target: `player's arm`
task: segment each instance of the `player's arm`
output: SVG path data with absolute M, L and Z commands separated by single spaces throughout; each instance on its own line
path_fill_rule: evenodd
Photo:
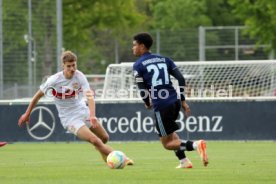
M 83 88 L 83 93 L 86 98 L 88 107 L 89 109 L 90 114 L 89 117 L 90 122 L 93 128 L 96 128 L 98 125 L 98 121 L 96 117 L 96 107 L 94 97 L 94 93 L 91 89 L 87 79 L 84 74 L 80 71 L 78 71 L 79 73 L 79 78 L 78 78 L 81 85 L 82 90 Z
M 89 118 L 90 122 L 92 126 L 92 128 L 96 128 L 98 125 L 98 121 L 96 115 L 96 107 L 94 97 L 94 93 L 91 89 L 88 81 L 84 74 L 80 71 L 78 71 L 79 73 L 79 81 L 81 85 L 82 90 L 83 88 L 83 93 L 87 101 L 87 103 L 89 110 L 90 113 Z
M 186 85 L 185 79 L 181 73 L 178 68 L 174 68 L 172 71 L 171 75 L 175 77 L 178 81 L 180 93 L 180 96 L 182 107 L 184 110 L 184 112 L 187 117 L 190 116 L 191 112 L 190 108 L 185 99 L 185 92 L 184 88 Z
M 139 90 L 140 95 L 145 104 L 145 107 L 148 109 L 150 109 L 152 105 L 151 106 L 150 99 L 150 94 L 147 88 L 146 87 L 145 82 L 144 84 L 143 78 L 138 75 L 135 76 L 135 81 L 137 86 Z
M 20 117 L 18 121 L 18 125 L 21 126 L 23 125 L 23 123 L 28 122 L 29 122 L 30 115 L 33 109 L 36 105 L 42 96 L 44 96 L 44 95 L 43 91 L 40 90 L 39 89 L 33 97 L 30 103 L 29 104 L 27 109 L 24 114 Z
M 94 97 L 94 92 L 93 94 L 92 90 L 89 89 L 89 90 L 84 91 L 86 97 L 89 110 L 90 114 L 90 121 L 91 123 L 93 128 L 95 128 L 99 125 L 98 124 L 96 116 L 96 107 Z

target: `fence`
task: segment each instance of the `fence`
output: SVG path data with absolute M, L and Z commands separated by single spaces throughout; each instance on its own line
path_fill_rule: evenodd
M 0 99 L 7 99 L 31 97 L 34 92 L 36 91 L 44 76 L 55 73 L 59 69 L 58 58 L 58 54 L 61 49 L 62 35 L 60 26 L 61 24 L 60 16 L 61 18 L 60 4 L 61 0 L 51 1 L 45 0 L 41 1 L 27 0 L 0 0 L 0 71 Z M 255 46 L 255 41 L 243 34 L 244 27 L 200 27 L 200 28 L 177 30 L 173 31 L 169 30 L 150 31 L 154 37 L 155 42 L 152 51 L 169 57 L 176 61 L 189 61 L 210 60 L 214 61 L 219 60 L 260 60 L 273 59 L 271 55 L 265 51 L 266 46 L 262 45 L 258 47 Z M 112 42 L 110 36 L 105 36 L 106 40 L 95 41 L 98 47 L 102 49 L 101 54 L 105 57 L 103 61 L 104 69 L 109 64 L 113 63 L 128 62 L 136 60 L 130 51 L 131 44 L 128 42 L 133 38 L 123 38 L 125 42 L 117 42 L 115 38 Z M 98 80 L 98 76 L 96 78 L 90 80 Z M 114 45 L 105 43 L 115 43 Z M 102 74 L 106 71 L 102 69 Z M 113 50 L 114 54 L 109 52 Z
M 1 18 L 0 28 L 1 32 L 0 36 L 1 40 L 0 74 L 0 99 L 14 98 L 29 97 L 35 91 L 43 76 L 56 72 L 58 67 L 57 62 L 57 54 L 58 50 L 57 45 L 61 45 L 60 40 L 60 28 L 57 23 L 60 16 L 60 10 L 58 14 L 56 9 L 60 8 L 61 2 L 60 0 L 52 1 L 17 0 L 0 0 Z
M 273 52 L 268 53 L 264 50 L 269 46 L 267 45 L 260 45 L 256 46 L 255 40 L 249 38 L 245 33 L 246 27 L 242 26 L 226 26 L 222 27 L 199 27 L 199 61 L 222 60 L 220 61 L 227 60 L 256 60 L 270 58 L 268 59 L 273 59 Z

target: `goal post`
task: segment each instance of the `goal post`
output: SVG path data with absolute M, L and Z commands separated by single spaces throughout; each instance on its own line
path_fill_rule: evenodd
M 177 66 L 183 75 L 186 81 L 185 94 L 188 99 L 199 100 L 208 99 L 206 100 L 235 99 L 260 99 L 275 98 L 276 94 L 276 60 L 251 60 L 249 61 L 212 61 L 190 62 L 175 62 Z M 120 64 L 112 64 L 107 67 L 104 86 L 101 99 L 111 100 L 113 99 L 117 100 L 124 99 L 135 100 L 140 99 L 138 91 L 134 81 L 132 70 L 133 63 L 122 63 Z M 173 85 L 177 86 L 176 79 L 172 78 Z

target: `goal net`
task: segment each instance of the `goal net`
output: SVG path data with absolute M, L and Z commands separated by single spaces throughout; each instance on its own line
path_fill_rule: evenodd
M 200 100 L 205 99 L 241 99 L 260 98 L 262 99 L 276 97 L 276 60 L 259 60 L 257 61 L 215 61 L 193 62 L 176 62 L 176 64 L 183 75 L 186 81 L 185 94 L 188 99 L 196 99 Z M 123 99 L 127 100 L 140 99 L 137 88 L 134 82 L 134 78 L 132 72 L 132 67 L 133 63 L 123 63 L 119 64 L 110 64 L 107 69 L 103 91 L 101 97 L 103 99 Z M 177 86 L 176 79 L 172 78 L 173 85 Z

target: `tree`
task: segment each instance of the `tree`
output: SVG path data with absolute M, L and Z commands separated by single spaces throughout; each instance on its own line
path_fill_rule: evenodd
M 233 13 L 237 15 L 240 19 L 244 20 L 245 25 L 249 28 L 245 30 L 247 34 L 248 33 L 251 37 L 256 39 L 258 40 L 258 44 L 267 44 L 271 45 L 271 49 L 275 49 L 276 47 L 276 33 L 275 35 L 276 29 L 276 1 L 272 0 L 265 0 L 267 1 L 259 0 L 229 0 L 230 4 L 235 7 L 234 8 Z
M 212 26 L 233 26 L 244 25 L 243 21 L 240 20 L 238 16 L 237 16 L 232 12 L 234 7 L 229 3 L 229 0 L 205 0 L 206 2 L 206 14 L 212 21 Z
M 164 29 L 177 30 L 185 28 L 190 28 L 197 27 L 202 25 L 206 26 L 210 26 L 211 24 L 211 19 L 205 14 L 207 9 L 206 8 L 206 1 L 202 0 L 174 0 L 173 2 L 170 0 L 156 0 L 152 2 L 151 9 L 153 13 L 153 17 L 154 23 L 153 28 L 158 29 Z
M 3 12 L 3 25 L 2 29 L 3 33 L 3 66 L 4 70 L 3 75 L 5 84 L 9 83 L 10 85 L 17 81 L 19 77 L 21 82 L 26 82 L 28 78 L 27 67 L 23 67 L 27 65 L 27 54 L 20 54 L 27 51 L 27 45 L 24 40 L 24 36 L 27 32 L 27 26 L 25 26 L 27 22 L 27 16 L 27 8 L 25 9 L 22 7 L 27 6 L 27 2 L 21 2 L 17 0 L 15 3 L 10 3 L 6 1 L 3 2 L 3 7 L 1 7 Z M 24 61 L 18 65 L 17 61 Z
M 40 71 L 34 74 L 33 78 L 38 76 L 38 84 L 44 75 L 52 74 L 52 68 L 56 67 L 54 62 L 56 57 L 55 51 L 56 39 L 56 27 L 55 23 L 56 19 L 55 14 L 56 9 L 51 0 L 36 1 L 32 1 L 32 33 L 31 38 L 24 39 L 24 35 L 28 35 L 28 27 L 29 19 L 28 12 L 29 14 L 28 0 L 16 0 L 12 1 L 5 0 L 3 3 L 3 32 L 4 48 L 3 46 L 4 54 L 4 74 L 5 84 L 13 85 L 14 83 L 23 84 L 28 81 L 28 43 L 25 42 L 36 42 L 36 50 L 35 50 L 37 58 L 36 63 L 36 70 L 32 71 Z
M 172 1 L 168 0 L 155 0 L 151 2 L 152 19 L 153 21 L 151 27 L 155 30 L 160 32 L 160 40 L 157 40 L 163 45 L 160 49 L 161 54 L 167 55 L 171 57 L 172 59 L 185 61 L 198 60 L 198 30 L 197 30 L 199 26 L 211 26 L 212 21 L 206 14 L 207 10 L 206 1 L 204 0 L 176 0 Z
M 84 72 L 91 73 L 91 72 L 96 73 L 104 72 L 107 64 L 114 63 L 114 51 L 115 43 L 119 42 L 123 39 L 133 30 L 142 25 L 146 18 L 143 12 L 138 12 L 136 5 L 136 1 L 130 0 L 118 0 L 114 1 L 110 0 L 84 0 L 80 1 L 70 0 L 63 0 L 63 5 L 64 9 L 63 14 L 64 26 L 63 24 L 64 32 L 64 47 L 76 51 L 81 62 L 80 67 Z M 103 41 L 108 39 L 108 42 Z

